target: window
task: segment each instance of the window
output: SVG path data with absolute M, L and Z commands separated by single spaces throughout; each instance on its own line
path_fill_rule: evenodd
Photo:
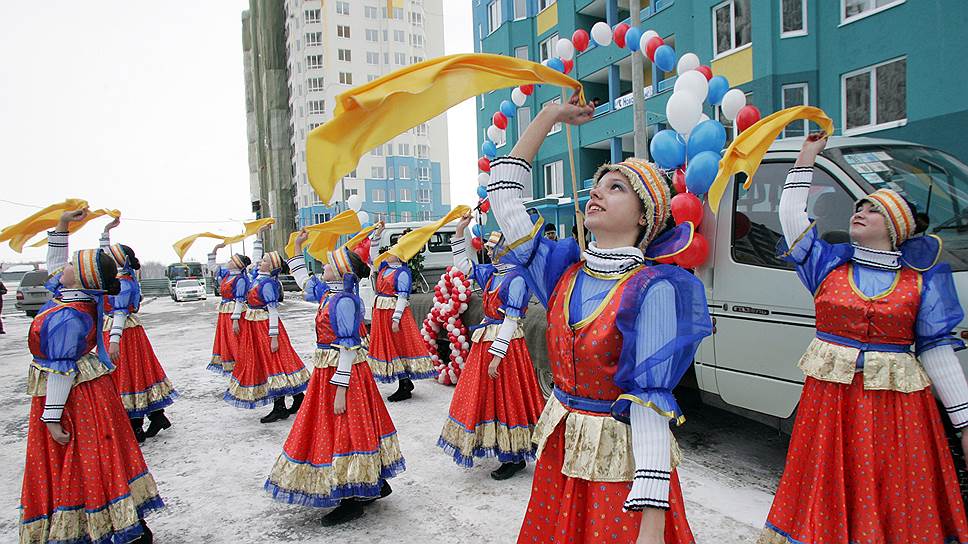
M 900 126 L 906 124 L 906 58 L 901 58 L 846 74 L 842 78 L 842 103 L 845 135 Z
M 311 92 L 324 90 L 324 77 L 311 77 L 307 78 L 308 90 Z
M 556 44 L 559 38 L 559 34 L 554 34 L 539 43 L 539 62 L 542 62 L 557 56 L 556 49 Z
M 514 53 L 515 57 L 521 59 L 525 60 L 529 60 L 529 51 L 527 46 L 515 47 Z
M 402 156 L 411 156 L 411 147 L 409 143 L 398 143 L 398 154 Z
M 364 11 L 365 17 L 368 19 L 378 19 L 378 8 L 373 6 L 365 6 Z
M 378 179 L 386 179 L 385 167 L 381 166 L 372 166 L 371 169 L 371 178 Z
M 563 176 L 563 161 L 557 161 L 543 165 L 544 176 L 544 180 L 545 196 L 554 195 L 562 195 L 564 191 Z
M 379 34 L 378 30 L 370 29 L 365 29 L 365 40 L 369 42 L 379 42 Z
M 402 20 L 404 16 L 404 12 L 403 8 L 393 8 L 392 13 L 392 19 L 400 19 Z M 387 10 L 385 7 L 381 9 L 383 17 L 387 18 Z
M 422 14 L 418 12 L 410 12 L 409 17 L 410 23 L 417 26 L 423 26 L 423 21 Z
M 383 145 L 379 145 L 377 146 L 371 150 L 371 154 L 374 156 L 384 156 L 384 149 Z
M 451 250 L 451 238 L 454 233 L 446 232 L 438 232 L 433 235 L 428 243 L 428 250 L 433 253 L 449 253 Z M 428 214 L 428 221 L 429 219 L 429 211 Z
M 488 15 L 488 33 L 492 33 L 500 27 L 503 21 L 502 22 L 501 4 L 502 0 L 494 0 L 488 7 L 487 11 Z
M 305 38 L 307 47 L 314 46 L 318 46 L 322 45 L 322 32 L 313 32 L 309 33 L 306 33 Z
M 751 27 L 750 0 L 729 0 L 713 7 L 713 41 L 715 57 L 723 56 L 739 48 L 751 43 Z
M 411 56 L 410 61 L 411 59 L 411 64 L 416 64 L 424 61 L 425 60 L 423 56 Z
M 306 58 L 307 69 L 319 69 L 323 68 L 323 55 L 308 55 Z
M 376 213 L 376 221 L 379 222 L 381 221 L 386 222 L 387 220 L 387 214 L 385 213 L 378 213 L 380 212 Z
M 399 173 L 400 171 L 399 178 L 402 179 L 409 179 L 411 178 L 409 166 L 407 165 L 400 165 Z
M 538 0 L 538 8 L 539 12 L 542 11 L 547 8 L 556 3 L 556 0 Z
M 412 221 L 412 213 L 408 211 L 405 211 L 401 212 L 401 221 L 403 222 L 407 222 Z
M 339 72 L 339 83 L 346 85 L 353 85 L 352 77 L 352 73 L 348 72 Z
M 429 221 L 430 219 L 430 212 L 428 211 L 418 211 L 417 217 L 419 222 L 420 221 Z M 438 236 L 435 233 L 435 237 Z
M 389 57 L 389 53 L 388 52 L 384 52 L 383 55 L 383 63 L 387 65 L 391 64 L 390 63 Z
M 806 20 L 807 18 L 807 0 L 780 0 L 781 18 L 781 37 L 787 37 L 802 36 L 807 34 Z
M 401 66 L 406 64 L 406 54 L 404 53 L 396 53 L 394 54 L 394 58 L 395 64 L 396 64 Z
M 382 33 L 383 40 L 384 42 L 388 42 L 389 41 L 388 34 L 388 30 L 383 30 Z
M 344 192 L 344 200 L 346 200 L 351 196 L 357 195 L 359 190 L 355 189 L 345 189 Z
M 336 1 L 336 13 L 340 15 L 350 15 L 350 3 L 343 1 Z
M 366 52 L 366 63 L 370 65 L 379 65 L 379 53 L 375 52 Z
M 513 0 L 514 20 L 519 20 L 523 19 L 527 17 L 527 0 Z
M 309 115 L 318 114 L 325 114 L 325 100 L 309 100 L 308 105 Z
M 350 39 L 350 27 L 347 25 L 337 25 L 337 36 L 341 38 Z
M 413 202 L 412 190 L 405 188 L 401 188 L 399 191 L 399 202 Z
M 313 123 L 309 123 L 309 130 L 311 131 L 313 130 L 322 124 L 322 123 L 315 122 Z
M 549 132 L 549 135 L 554 134 L 560 132 L 562 128 L 562 124 L 559 122 L 554 124 Z M 561 97 L 559 96 L 544 103 L 544 104 L 555 103 L 561 103 Z
M 344 177 L 351 178 L 357 178 L 357 170 L 355 169 L 348 174 Z
M 338 49 L 338 60 L 347 62 L 351 62 L 351 50 L 347 49 Z
M 424 47 L 424 36 L 417 34 L 410 34 L 410 42 L 412 46 L 417 47 Z
M 413 129 L 415 135 L 420 136 L 427 136 L 429 132 L 429 128 L 427 123 L 422 123 L 418 125 Z
M 420 203 L 431 203 L 431 193 L 429 189 L 417 189 L 417 201 Z
M 373 189 L 373 202 L 377 202 L 381 203 L 386 202 L 386 197 L 384 189 Z
M 794 163 L 790 161 L 764 162 L 756 172 L 756 181 L 748 191 L 742 189 L 741 182 L 736 185 L 736 196 L 734 202 L 734 218 L 743 217 L 742 221 L 734 220 L 731 251 L 734 260 L 739 263 L 775 268 L 793 269 L 793 265 L 776 256 L 777 242 L 783 237 L 777 208 L 787 173 Z M 834 243 L 849 241 L 849 222 L 854 206 L 854 200 L 823 168 L 816 168 L 807 207 L 807 214 L 817 221 L 818 232 L 823 240 Z M 736 225 L 743 225 L 741 231 Z
M 905 2 L 905 0 L 841 0 L 842 11 L 841 14 L 841 20 L 842 24 L 851 22 L 855 20 L 861 19 Z
M 418 180 L 425 181 L 430 180 L 430 167 L 418 167 Z
M 304 11 L 304 17 L 305 23 L 309 24 L 318 23 L 321 21 L 321 14 L 320 9 L 312 9 Z
M 782 100 L 782 106 L 784 109 L 790 107 L 808 104 L 808 86 L 805 82 L 796 84 L 786 85 L 781 88 Z M 781 136 L 782 138 L 799 137 L 806 136 L 808 129 L 808 121 L 804 120 L 800 120 L 790 124 L 784 130 Z
M 530 107 L 519 107 L 516 114 L 517 122 L 517 136 L 519 140 L 527 128 L 531 121 L 531 116 Z
M 417 154 L 418 158 L 429 158 L 429 146 L 424 144 L 419 144 L 416 146 L 417 150 Z
M 368 74 L 367 77 L 367 82 L 371 82 L 377 79 L 380 76 L 373 74 Z
M 394 41 L 398 42 L 399 43 L 404 43 L 406 39 L 406 33 L 402 30 L 394 30 Z

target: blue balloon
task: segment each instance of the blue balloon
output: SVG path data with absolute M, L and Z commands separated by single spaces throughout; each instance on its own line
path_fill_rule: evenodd
M 724 96 L 729 89 L 729 81 L 723 76 L 718 75 L 711 78 L 708 83 L 708 90 L 707 99 L 710 104 L 715 106 L 720 104 Z
M 659 132 L 653 137 L 650 143 L 651 158 L 662 168 L 671 170 L 679 167 L 685 162 L 686 156 L 686 147 L 675 131 L 671 129 L 667 129 Z
M 360 226 L 364 229 L 368 228 L 374 224 L 370 221 L 366 221 L 368 222 L 365 222 Z
M 548 67 L 560 72 L 564 73 L 564 63 L 560 58 L 554 57 L 549 59 L 547 63 Z
M 501 102 L 499 109 L 507 118 L 513 118 L 516 114 L 516 107 L 510 100 L 505 100 Z
M 719 121 L 713 120 L 708 120 L 698 124 L 690 133 L 687 148 L 687 156 L 690 161 L 698 154 L 705 151 L 711 151 L 718 154 L 724 149 L 727 137 L 725 129 Z
M 473 224 L 471 228 L 472 232 L 473 233 L 475 237 L 481 237 L 482 235 L 482 230 L 480 225 L 478 224 Z
M 709 189 L 715 179 L 719 169 L 720 153 L 712 151 L 705 151 L 698 154 L 692 159 L 689 162 L 686 169 L 686 185 L 689 191 L 697 195 L 705 194 Z
M 665 44 L 656 49 L 654 56 L 654 62 L 657 67 L 664 72 L 670 72 L 675 69 L 677 60 L 675 50 L 670 46 Z
M 630 51 L 635 52 L 640 49 L 640 42 L 642 34 L 641 30 L 636 27 L 632 27 L 627 31 L 626 36 L 626 46 Z
M 483 199 L 487 197 L 487 189 L 483 185 L 479 185 L 477 189 L 477 193 L 479 197 L 479 198 Z
M 495 157 L 497 153 L 496 145 L 490 140 L 485 140 L 482 146 L 482 152 L 489 160 Z

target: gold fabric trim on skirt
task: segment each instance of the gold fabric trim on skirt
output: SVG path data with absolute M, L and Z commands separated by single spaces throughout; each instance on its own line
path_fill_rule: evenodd
M 72 387 L 84 382 L 90 381 L 108 374 L 112 371 L 93 353 L 88 353 L 81 357 L 76 364 L 79 372 L 73 374 L 74 380 Z M 39 363 L 35 361 L 31 363 L 28 372 L 28 395 L 41 397 L 46 396 L 47 374 L 52 371 L 44 367 Z
M 367 353 L 366 357 L 370 365 L 371 370 L 375 375 L 384 377 L 391 376 L 396 376 L 408 372 L 412 374 L 425 374 L 435 371 L 436 367 L 430 357 L 400 358 L 396 358 L 392 361 L 388 363 L 371 357 Z
M 377 296 L 375 300 L 374 307 L 376 309 L 396 309 L 397 297 Z
M 491 324 L 486 326 L 475 329 L 471 337 L 471 343 L 477 343 L 482 341 L 487 342 L 492 342 L 496 339 L 501 326 L 501 324 Z M 517 327 L 512 335 L 511 339 L 524 338 L 524 328 L 519 320 Z
M 314 353 L 312 361 L 315 368 L 322 368 L 337 367 L 339 358 L 339 350 L 331 349 L 321 349 L 317 348 Z M 356 348 L 355 353 L 354 365 L 367 361 L 362 349 Z
M 564 458 L 561 471 L 563 475 L 588 481 L 607 482 L 628 482 L 633 480 L 635 471 L 630 425 L 621 422 L 606 414 L 594 415 L 569 411 L 553 394 L 549 399 L 535 427 L 532 440 L 537 446 L 537 456 L 541 455 L 547 440 L 563 420 L 565 425 L 564 439 L 565 443 Z M 672 446 L 670 451 L 671 467 L 679 466 L 682 456 L 675 438 L 671 437 Z
M 477 425 L 471 433 L 453 420 L 448 418 L 441 433 L 442 439 L 455 448 L 464 458 L 473 458 L 475 449 L 480 448 L 495 450 L 502 453 L 515 453 L 530 452 L 532 448 L 532 438 L 533 428 L 517 427 L 511 428 L 493 421 Z
M 222 368 L 225 373 L 231 373 L 234 369 L 236 362 L 234 361 L 226 361 L 222 359 L 219 355 L 213 355 L 211 359 L 210 364 L 211 365 L 217 366 Z
M 55 511 L 47 518 L 42 518 L 20 526 L 20 543 L 42 543 L 50 541 L 84 541 L 99 540 L 112 533 L 130 528 L 139 524 L 137 506 L 158 498 L 158 491 L 151 473 L 146 473 L 129 484 L 130 495 L 111 504 L 105 508 L 95 512 L 88 512 L 84 509 L 64 510 Z
M 166 377 L 163 381 L 152 385 L 147 391 L 138 393 L 126 394 L 121 394 L 121 400 L 125 410 L 129 412 L 137 410 L 142 410 L 146 409 L 153 404 L 160 402 L 170 397 L 174 389 L 169 379 Z
M 228 389 L 230 394 L 237 399 L 246 402 L 254 402 L 265 399 L 271 390 L 275 391 L 299 387 L 309 382 L 310 374 L 306 368 L 302 368 L 291 374 L 281 374 L 269 376 L 267 383 L 253 386 L 242 386 L 235 379 L 230 380 Z
M 863 379 L 865 390 L 887 390 L 908 393 L 923 390 L 932 383 L 919 360 L 912 353 L 902 353 L 867 351 L 864 355 Z M 857 370 L 856 363 L 860 349 L 834 344 L 815 337 L 797 365 L 805 375 L 819 380 L 845 384 L 851 383 Z
M 219 303 L 218 309 L 218 313 L 223 314 L 233 314 L 236 302 L 235 301 L 223 302 L 225 301 Z M 243 308 L 243 314 L 246 310 L 246 305 L 243 303 L 237 303 L 242 304 Z
M 782 535 L 769 528 L 763 528 L 760 533 L 758 538 L 755 544 L 790 544 L 791 541 Z
M 377 484 L 380 480 L 382 469 L 400 463 L 403 459 L 396 434 L 395 433 L 380 440 L 378 453 L 345 455 L 333 458 L 331 464 L 324 466 L 314 466 L 309 463 L 296 463 L 288 459 L 284 453 L 279 456 L 272 469 L 268 479 L 272 484 L 287 491 L 310 495 L 329 496 L 335 487 L 340 486 L 364 484 L 369 485 Z
M 142 326 L 142 322 L 137 314 L 127 314 L 125 322 L 124 329 L 132 328 Z M 113 315 L 105 315 L 103 323 L 103 331 L 110 332 L 113 324 Z
M 249 321 L 263 321 L 269 319 L 269 312 L 265 309 L 247 309 L 243 317 L 245 319 Z

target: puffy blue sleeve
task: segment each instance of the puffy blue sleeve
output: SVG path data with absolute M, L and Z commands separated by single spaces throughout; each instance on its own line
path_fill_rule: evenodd
M 119 294 L 111 297 L 111 304 L 114 312 L 122 311 L 125 315 L 129 314 L 129 307 L 132 303 L 133 300 L 136 300 L 140 293 L 135 291 L 137 291 L 136 287 L 131 280 L 122 279 L 120 280 L 121 288 Z
M 401 266 L 399 270 L 396 272 L 395 285 L 398 294 L 408 298 L 411 293 L 412 285 L 412 272 L 408 266 Z
M 580 251 L 577 241 L 573 238 L 554 241 L 541 236 L 536 236 L 532 243 L 516 248 L 508 255 L 504 259 L 521 266 L 527 271 L 524 277 L 530 290 L 534 292 L 540 302 L 547 308 L 549 298 L 563 274 L 569 267 L 580 259 Z
M 51 275 L 44 284 L 45 288 L 56 296 L 60 291 L 63 287 L 61 281 L 62 276 L 63 272 L 58 272 L 58 273 Z
M 792 249 L 788 249 L 785 239 L 781 237 L 777 247 L 778 254 L 788 262 L 795 264 L 797 274 L 803 284 L 811 293 L 815 293 L 820 285 L 830 272 L 849 260 L 853 254 L 853 247 L 849 244 L 830 244 L 819 237 L 816 227 L 812 225 L 794 244 Z
M 303 292 L 305 300 L 311 302 L 320 302 L 325 294 L 329 291 L 328 285 L 324 282 L 320 280 L 318 275 L 311 275 L 305 283 Z
M 692 364 L 700 341 L 711 333 L 712 325 L 707 306 L 704 286 L 697 278 L 677 267 L 665 264 L 647 268 L 629 280 L 633 284 L 626 286 L 616 319 L 617 325 L 622 335 L 622 348 L 615 382 L 624 392 L 612 406 L 612 416 L 628 424 L 631 402 L 647 407 L 681 424 L 684 418 L 672 391 Z
M 946 263 L 941 263 L 922 274 L 922 289 L 920 306 L 915 327 L 915 347 L 918 355 L 933 348 L 944 345 L 950 345 L 957 351 L 965 348 L 964 342 L 952 334 L 953 330 L 964 318 L 964 312 L 959 301 L 950 266 Z
M 487 284 L 494 272 L 495 268 L 492 264 L 475 264 L 472 269 L 473 275 L 473 279 L 478 286 L 482 289 L 486 288 Z
M 233 296 L 234 300 L 244 302 L 246 299 L 247 293 L 250 287 L 250 281 L 248 276 L 244 272 L 239 274 L 233 286 Z
M 90 316 L 72 309 L 63 309 L 53 312 L 45 321 L 40 332 L 42 348 L 46 358 L 41 365 L 46 370 L 63 374 L 72 374 L 77 372 L 77 360 L 87 353 L 86 336 L 94 325 Z
M 336 337 L 335 344 L 345 348 L 358 348 L 362 342 L 359 335 L 360 327 L 363 317 L 363 311 L 362 302 L 352 294 L 343 292 L 335 295 L 331 301 L 330 315 L 331 325 Z
M 501 287 L 503 292 L 501 298 L 504 304 L 501 309 L 507 317 L 518 319 L 523 318 L 527 309 L 528 303 L 530 296 L 530 291 L 522 273 L 512 272 L 510 276 Z
M 281 286 L 277 280 L 271 280 L 269 281 L 263 281 L 261 288 L 261 295 L 267 306 L 277 306 L 281 299 Z

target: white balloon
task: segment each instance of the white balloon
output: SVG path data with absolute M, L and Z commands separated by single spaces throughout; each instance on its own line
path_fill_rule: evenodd
M 644 32 L 640 41 L 642 51 L 646 50 L 646 45 L 649 40 L 654 37 L 659 37 L 659 34 L 655 31 L 650 29 Z
M 358 219 L 361 224 L 367 223 L 369 220 L 369 215 L 367 212 L 363 211 L 358 211 L 357 214 Z
M 478 184 L 481 186 L 485 186 L 489 183 L 490 177 L 488 173 L 486 173 L 482 172 L 478 177 Z
M 689 71 L 697 69 L 701 64 L 699 57 L 694 53 L 690 52 L 682 55 L 679 59 L 677 65 L 677 73 L 681 75 Z
M 463 335 L 459 335 L 457 340 L 462 346 L 466 341 L 466 337 Z
M 497 142 L 501 141 L 504 133 L 504 130 L 501 129 L 492 124 L 488 127 L 486 132 L 489 140 L 493 142 Z
M 704 102 L 708 93 L 708 82 L 703 74 L 695 70 L 691 70 L 686 72 L 680 72 L 681 75 L 678 76 L 674 86 L 674 92 L 678 92 L 685 91 L 690 93 L 697 98 L 700 103 Z
M 730 121 L 734 121 L 738 113 L 746 104 L 746 98 L 744 93 L 739 89 L 729 89 L 724 96 L 721 105 L 721 110 L 724 116 Z
M 670 97 L 666 107 L 666 115 L 669 125 L 680 134 L 688 134 L 698 122 L 702 113 L 702 104 L 695 96 L 688 92 L 674 92 L 672 96 Z
M 609 46 L 612 42 L 613 32 L 611 27 L 605 22 L 601 21 L 593 25 L 591 32 L 592 37 L 599 46 Z
M 465 304 L 461 304 L 459 311 L 460 312 L 462 313 L 467 310 L 468 306 L 466 303 Z
M 562 38 L 557 41 L 556 46 L 556 50 L 557 56 L 563 60 L 572 60 L 574 57 L 575 49 L 573 43 L 568 39 Z
M 710 118 L 707 114 L 703 113 L 700 118 L 699 124 L 706 121 L 710 120 Z
M 355 212 L 357 212 L 361 209 L 363 202 L 362 196 L 358 194 L 354 194 L 347 198 L 346 202 L 349 208 Z
M 522 92 L 519 87 L 515 87 L 511 93 L 511 99 L 514 104 L 519 107 L 523 107 L 527 99 L 527 95 Z

